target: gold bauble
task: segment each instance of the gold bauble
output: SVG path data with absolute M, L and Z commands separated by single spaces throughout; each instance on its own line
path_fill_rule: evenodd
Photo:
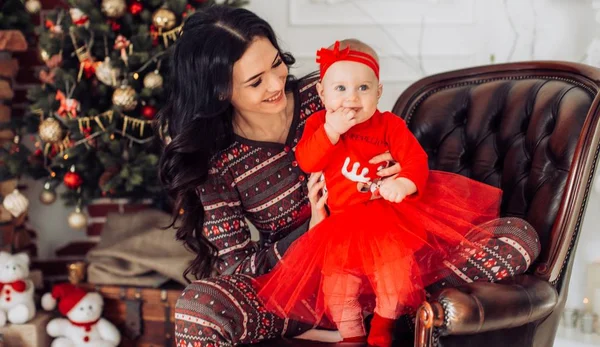
M 149 73 L 144 77 L 143 84 L 145 88 L 153 89 L 160 88 L 163 86 L 163 77 L 157 72 L 159 71 L 155 71 Z
M 63 139 L 63 131 L 60 124 L 56 119 L 52 118 L 47 118 L 40 123 L 38 130 L 39 137 L 46 143 L 54 143 L 58 142 Z
M 105 84 L 113 87 L 117 86 L 117 78 L 121 72 L 119 68 L 113 66 L 108 56 L 104 61 L 98 64 L 95 71 L 96 76 L 101 82 Z
M 87 218 L 85 214 L 81 212 L 81 210 L 78 206 L 73 212 L 69 214 L 68 218 L 68 222 L 69 226 L 73 229 L 82 229 L 86 227 L 87 225 Z
M 13 192 L 4 197 L 3 206 L 12 216 L 16 218 L 20 216 L 28 210 L 29 204 L 29 200 L 22 194 L 16 189 L 14 189 Z
M 158 28 L 162 30 L 169 30 L 176 26 L 176 18 L 175 14 L 171 11 L 165 8 L 159 8 L 152 16 L 152 21 L 154 25 Z
M 25 3 L 25 7 L 28 13 L 33 14 L 34 14 L 38 13 L 41 9 L 42 6 L 40 1 L 38 0 L 27 0 Z
M 47 183 L 44 186 L 44 188 L 40 194 L 39 199 L 43 204 L 48 205 L 49 205 L 56 201 L 57 196 L 56 192 L 52 189 L 51 190 L 50 185 L 51 184 Z
M 113 104 L 120 107 L 125 111 L 130 111 L 135 109 L 138 103 L 136 93 L 134 89 L 130 86 L 122 86 L 115 90 L 113 94 L 112 99 Z
M 127 6 L 125 0 L 102 0 L 101 8 L 103 13 L 108 17 L 115 19 L 121 17 L 125 14 Z

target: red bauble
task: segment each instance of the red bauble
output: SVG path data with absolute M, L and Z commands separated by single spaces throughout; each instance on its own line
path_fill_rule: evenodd
M 143 8 L 142 4 L 141 3 L 136 1 L 137 2 L 133 2 L 129 7 L 129 12 L 133 15 L 137 15 L 142 12 Z
M 152 120 L 154 117 L 157 111 L 157 109 L 153 106 L 147 105 L 142 107 L 142 113 L 143 117 L 149 120 Z
M 75 172 L 67 172 L 64 176 L 63 181 L 65 186 L 70 189 L 76 189 L 80 187 L 83 182 L 83 180 L 79 174 Z
M 157 46 L 159 41 L 158 40 L 158 31 L 156 27 L 152 24 L 150 26 L 150 35 L 152 39 L 153 45 L 153 46 Z
M 111 27 L 111 28 L 114 32 L 118 32 L 121 28 L 121 26 L 117 21 L 110 19 L 106 21 Z

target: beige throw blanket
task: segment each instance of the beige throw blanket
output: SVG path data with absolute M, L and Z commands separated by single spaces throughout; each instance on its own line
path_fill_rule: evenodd
M 171 279 L 186 285 L 182 273 L 193 258 L 193 254 L 184 248 L 183 244 L 175 239 L 175 229 L 163 229 L 169 222 L 170 216 L 162 211 L 149 209 L 144 211 L 126 214 L 109 213 L 102 231 L 101 240 L 97 246 L 88 252 L 87 258 L 88 266 L 88 282 L 96 284 L 158 287 Z

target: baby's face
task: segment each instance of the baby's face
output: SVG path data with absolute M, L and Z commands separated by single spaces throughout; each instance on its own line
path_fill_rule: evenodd
M 326 72 L 321 82 L 321 86 L 318 88 L 320 96 L 327 110 L 335 111 L 340 108 L 349 108 L 355 110 L 358 123 L 362 123 L 370 118 L 376 110 L 378 101 L 381 94 L 382 88 L 373 70 L 366 65 L 361 63 L 350 61 L 339 61 L 330 66 Z

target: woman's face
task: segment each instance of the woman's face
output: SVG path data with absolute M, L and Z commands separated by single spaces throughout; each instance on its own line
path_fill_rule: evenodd
M 231 102 L 237 111 L 246 115 L 256 115 L 275 114 L 281 112 L 285 109 L 287 101 L 284 89 L 288 72 L 288 68 L 283 62 L 277 50 L 267 38 L 257 37 L 238 61 L 233 65 L 233 90 Z

